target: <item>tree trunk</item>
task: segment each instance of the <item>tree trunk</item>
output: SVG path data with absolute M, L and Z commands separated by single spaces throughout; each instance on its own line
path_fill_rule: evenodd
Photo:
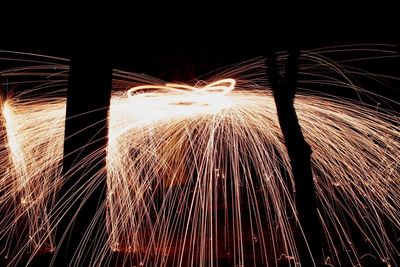
M 105 162 L 108 131 L 108 113 L 111 95 L 112 66 L 109 51 L 104 51 L 100 54 L 95 52 L 88 45 L 87 49 L 81 48 L 79 53 L 73 54 L 71 58 L 66 114 L 64 152 L 63 172 L 65 179 L 59 193 L 58 201 L 62 204 L 67 203 L 68 211 L 57 219 L 62 219 L 58 222 L 56 233 L 57 250 L 55 256 L 55 266 L 67 266 L 79 263 L 79 266 L 92 266 L 91 257 L 96 258 L 96 246 L 102 246 L 106 244 L 105 225 L 105 215 L 106 183 Z M 85 159 L 89 159 L 85 164 L 83 169 L 81 162 Z M 94 153 L 98 153 L 92 159 L 88 158 Z M 79 246 L 84 239 L 86 245 Z M 94 179 L 100 172 L 101 176 Z M 76 251 L 80 253 L 75 255 Z
M 308 143 L 304 139 L 294 106 L 294 101 L 297 85 L 297 71 L 299 54 L 299 50 L 290 50 L 285 67 L 285 77 L 280 74 L 277 66 L 275 53 L 271 53 L 266 60 L 268 77 L 273 93 L 280 125 L 287 149 L 294 178 L 295 184 L 295 201 L 297 210 L 298 220 L 304 235 L 300 234 L 296 236 L 301 265 L 305 267 L 321 265 L 321 228 L 317 208 L 316 192 L 312 174 L 311 159 L 312 150 Z

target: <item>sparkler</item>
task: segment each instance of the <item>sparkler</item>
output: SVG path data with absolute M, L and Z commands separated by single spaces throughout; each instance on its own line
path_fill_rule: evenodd
M 163 82 L 151 77 L 119 71 L 114 72 L 114 88 L 109 115 L 109 137 L 106 151 L 98 151 L 82 162 L 77 162 L 74 170 L 84 168 L 100 153 L 107 153 L 107 197 L 103 207 L 107 212 L 107 226 L 108 244 L 98 244 L 98 255 L 93 255 L 92 266 L 99 266 L 108 261 L 112 251 L 125 252 L 125 263 L 149 266 L 213 266 L 218 264 L 217 259 L 225 259 L 231 266 L 268 265 L 275 266 L 279 259 L 286 258 L 291 266 L 296 266 L 298 262 L 295 233 L 302 230 L 294 226 L 297 220 L 292 177 L 288 158 L 281 134 L 272 95 L 265 80 L 263 60 L 259 59 L 240 65 L 193 85 Z M 295 105 L 305 138 L 312 148 L 313 173 L 319 202 L 319 212 L 326 246 L 322 248 L 327 264 L 338 266 L 360 264 L 363 257 L 370 255 L 391 266 L 397 266 L 396 259 L 399 254 L 396 236 L 400 229 L 400 179 L 399 175 L 400 149 L 399 116 L 393 112 L 377 110 L 354 101 L 324 97 L 304 90 L 296 96 Z M 25 253 L 35 255 L 45 248 L 53 252 L 57 246 L 52 237 L 57 220 L 74 200 L 74 193 L 60 203 L 55 197 L 62 175 L 61 169 L 65 111 L 65 99 L 58 91 L 65 86 L 66 62 L 54 64 L 55 59 L 34 57 L 35 66 L 2 72 L 3 77 L 40 77 L 38 92 L 54 90 L 58 93 L 39 97 L 35 94 L 6 95 L 1 101 L 2 125 L 0 210 L 2 214 L 0 232 L 4 245 L 3 254 L 9 257 L 9 266 L 17 265 Z M 316 81 L 307 77 L 319 77 L 321 83 L 332 83 L 354 89 L 359 89 L 346 76 L 344 70 L 324 57 L 323 51 L 305 52 L 300 72 L 306 77 L 299 83 L 304 86 Z M 86 187 L 75 193 L 90 193 L 104 173 L 98 173 L 89 180 Z M 342 79 L 326 76 L 327 69 L 341 75 Z M 83 249 L 92 240 L 82 240 Z M 100 233 L 104 235 L 104 229 L 88 229 Z M 17 225 L 25 223 L 26 231 Z

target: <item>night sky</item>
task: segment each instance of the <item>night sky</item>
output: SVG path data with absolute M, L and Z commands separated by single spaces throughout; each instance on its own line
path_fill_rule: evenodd
M 271 49 L 282 50 L 292 46 L 305 49 L 342 44 L 377 43 L 399 44 L 398 23 L 395 4 L 382 1 L 317 1 L 313 2 L 307 1 L 300 4 L 294 4 L 289 1 L 214 1 L 210 0 L 198 1 L 123 1 L 99 1 L 85 5 L 63 1 L 8 1 L 2 4 L 0 18 L 2 27 L 0 40 L 2 49 L 25 51 L 67 57 L 78 51 L 87 49 L 96 52 L 100 58 L 109 52 L 112 56 L 116 67 L 174 79 L 186 80 L 227 64 L 235 63 L 264 54 Z

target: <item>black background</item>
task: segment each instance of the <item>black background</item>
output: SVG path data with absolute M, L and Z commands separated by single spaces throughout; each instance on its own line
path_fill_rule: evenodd
M 93 2 L 51 1 L 9 1 L 1 4 L 0 13 L 1 20 L 0 49 L 15 50 L 69 57 L 74 53 L 90 51 L 100 57 L 111 55 L 115 67 L 132 71 L 143 72 L 170 80 L 186 80 L 227 64 L 234 63 L 264 54 L 271 49 L 283 50 L 290 46 L 306 49 L 341 44 L 380 43 L 399 44 L 400 38 L 397 8 L 394 2 L 376 1 L 321 1 L 317 2 L 297 1 L 220 1 L 204 0 L 186 1 L 182 0 L 168 1 L 108 1 Z

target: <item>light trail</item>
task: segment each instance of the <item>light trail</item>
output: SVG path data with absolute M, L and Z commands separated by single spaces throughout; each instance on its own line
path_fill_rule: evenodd
M 109 260 L 112 251 L 121 251 L 129 255 L 124 258 L 126 265 L 163 266 L 216 266 L 218 258 L 225 259 L 233 266 L 274 264 L 280 259 L 286 258 L 293 267 L 298 259 L 295 236 L 297 231 L 294 199 L 293 178 L 289 170 L 289 161 L 281 134 L 272 95 L 264 79 L 265 75 L 262 60 L 254 60 L 194 85 L 167 83 L 145 76 L 116 71 L 114 75 L 114 88 L 109 115 L 109 139 L 106 151 L 97 151 L 82 162 L 77 162 L 75 168 L 84 168 L 100 154 L 107 153 L 107 169 L 91 178 L 85 188 L 81 188 L 58 205 L 55 196 L 59 181 L 69 178 L 61 175 L 65 112 L 65 97 L 53 93 L 40 97 L 36 94 L 9 95 L 1 100 L 2 119 L 1 123 L 0 212 L 5 215 L 0 220 L 0 238 L 5 242 L 3 254 L 11 258 L 9 266 L 16 266 L 25 253 L 33 255 L 44 249 L 52 251 L 56 248 L 52 234 L 57 221 L 52 218 L 60 216 L 74 199 L 74 194 L 89 193 L 107 173 L 107 197 L 104 206 L 107 212 L 107 229 L 91 229 L 108 235 L 108 244 L 98 244 L 98 255 L 93 255 L 93 266 L 98 266 Z M 356 266 L 369 254 L 390 266 L 400 266 L 396 261 L 399 253 L 396 235 L 400 230 L 400 130 L 398 114 L 372 108 L 350 100 L 330 98 L 304 91 L 296 96 L 295 106 L 306 140 L 312 147 L 313 170 L 325 240 L 323 250 L 327 263 L 337 266 L 349 264 Z M 39 82 L 38 92 L 45 91 L 48 86 L 57 91 L 65 86 L 65 65 L 56 71 L 43 62 L 42 68 L 28 68 L 1 73 L 10 77 L 29 77 L 29 73 L 47 79 L 47 83 Z M 340 67 L 329 62 L 323 65 L 344 78 L 327 78 L 324 71 L 309 74 L 327 83 L 336 83 L 352 89 L 358 89 L 348 78 Z M 306 64 L 302 65 L 300 72 L 318 68 L 327 59 L 313 52 L 305 53 Z M 83 240 L 82 247 L 90 245 L 94 240 Z M 300 85 L 310 83 L 311 79 L 301 81 Z
M 161 85 L 143 85 L 137 86 L 130 88 L 127 92 L 128 97 L 133 98 L 133 93 L 137 94 L 138 91 L 145 90 L 159 90 L 159 89 L 168 91 L 170 93 L 185 93 L 189 92 L 190 96 L 197 100 L 200 95 L 208 95 L 209 97 L 211 91 L 211 95 L 225 95 L 230 92 L 235 88 L 236 80 L 229 78 L 227 79 L 219 80 L 209 84 L 192 86 L 186 85 L 184 84 L 168 83 L 163 86 Z M 147 93 L 145 96 L 148 97 L 153 95 Z

